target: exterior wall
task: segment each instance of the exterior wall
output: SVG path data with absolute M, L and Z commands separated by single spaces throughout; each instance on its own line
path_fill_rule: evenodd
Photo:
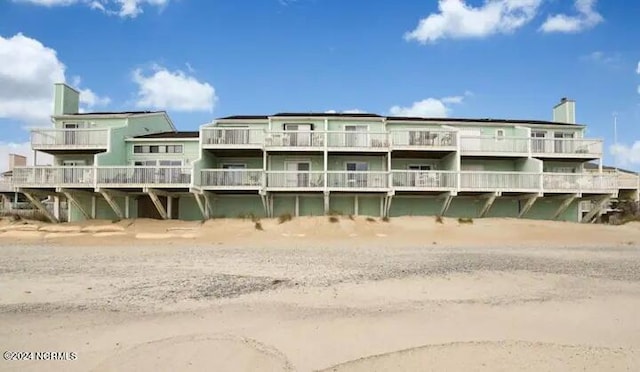
M 542 172 L 543 168 L 543 162 L 540 160 L 532 158 L 522 158 L 515 161 L 515 168 L 519 171 L 524 172 L 528 172 L 533 173 Z
M 328 159 L 328 169 L 331 171 L 346 171 L 346 162 L 364 162 L 368 163 L 368 167 L 369 171 L 385 171 L 387 166 L 387 162 L 385 156 L 360 156 L 357 155 L 353 156 L 330 156 Z
M 392 158 L 392 169 L 397 170 L 407 170 L 409 165 L 430 165 L 432 170 L 442 170 L 448 168 L 443 167 L 441 159 L 396 159 Z
M 482 167 L 483 171 L 516 171 L 516 164 L 515 160 L 503 159 L 488 160 L 468 159 L 463 159 L 461 164 L 463 172 L 467 169 L 472 169 L 475 171 L 477 167 Z
M 143 116 L 133 116 L 128 119 L 127 125 L 126 136 L 131 137 L 139 136 L 149 134 L 173 131 L 174 129 L 164 114 L 150 114 Z
M 212 169 L 220 169 L 226 164 L 245 164 L 247 169 L 263 169 L 263 157 L 241 157 L 243 158 L 235 157 L 215 157 L 211 166 Z
M 258 195 L 219 195 L 213 202 L 212 218 L 235 218 L 248 215 L 253 215 L 261 218 L 265 217 L 264 210 L 261 199 Z
M 306 155 L 302 154 L 300 155 L 275 155 L 269 156 L 268 161 L 268 169 L 274 171 L 286 171 L 286 162 L 309 162 L 310 164 L 311 171 L 324 171 L 323 156 L 311 155 Z M 262 169 L 262 159 L 260 159 L 260 163 L 259 168 Z
M 314 119 L 299 119 L 293 118 L 289 119 L 276 119 L 272 120 L 271 125 L 271 131 L 285 131 L 285 124 L 312 124 L 312 130 L 317 131 L 321 131 L 325 130 L 325 123 L 324 119 L 312 118 Z
M 114 128 L 125 127 L 127 124 L 127 118 L 86 118 L 83 116 L 76 116 L 72 117 L 55 118 L 54 127 L 57 129 L 63 129 L 63 125 L 66 123 L 75 123 L 84 124 L 85 128 Z
M 54 85 L 54 115 L 69 114 L 73 114 L 78 113 L 79 109 L 79 92 L 64 84 L 59 83 Z
M 460 158 L 458 153 L 453 153 L 443 158 L 441 163 L 442 167 L 441 169 L 444 170 L 451 170 L 456 171 L 460 170 L 459 167 Z
M 126 164 L 126 153 L 124 139 L 126 131 L 125 126 L 120 128 L 113 128 L 110 132 L 110 143 L 111 145 L 107 152 L 101 153 L 96 155 L 96 165 L 101 166 L 109 165 L 114 166 L 118 165 L 123 166 Z
M 86 154 L 80 154 L 78 155 L 58 155 L 54 157 L 53 161 L 53 165 L 57 165 L 62 166 L 64 165 L 64 161 L 84 161 L 86 166 L 92 166 L 94 162 L 94 155 Z
M 188 165 L 198 159 L 200 150 L 198 141 L 189 140 L 163 141 L 153 141 L 155 142 L 134 140 L 132 141 L 127 141 L 125 146 L 126 162 L 127 165 L 132 165 L 137 161 L 160 160 L 182 160 L 184 165 Z M 138 145 L 183 145 L 183 153 L 134 153 L 134 146 Z
M 179 220 L 196 221 L 204 219 L 199 208 L 194 196 L 181 196 L 179 199 Z
M 583 162 L 566 162 L 548 161 L 544 161 L 543 168 L 544 172 L 556 172 L 560 171 L 560 168 L 566 168 L 571 171 L 569 173 L 580 173 L 583 167 Z
M 345 126 L 355 125 L 364 126 L 368 127 L 369 132 L 380 132 L 384 131 L 384 125 L 382 120 L 329 120 L 329 131 L 345 131 Z

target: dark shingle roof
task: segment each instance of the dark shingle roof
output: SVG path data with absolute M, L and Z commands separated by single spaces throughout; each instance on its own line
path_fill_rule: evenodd
M 88 112 L 72 114 L 65 114 L 65 116 L 71 116 L 69 115 L 79 116 L 100 115 L 139 115 L 148 114 L 159 113 L 163 113 L 166 111 L 124 111 L 120 112 Z
M 635 174 L 639 172 L 637 172 L 617 167 L 603 165 L 603 170 L 607 170 L 612 171 L 616 170 L 616 169 L 622 172 L 630 173 Z M 584 164 L 584 168 L 587 169 L 598 169 L 599 165 L 595 163 L 589 162 L 585 163 Z
M 166 132 L 150 134 L 133 137 L 136 138 L 143 139 L 166 138 L 174 138 L 178 139 L 193 138 L 199 138 L 199 131 L 180 131 L 176 132 Z
M 538 120 L 508 119 L 476 118 L 441 118 L 419 117 L 382 116 L 377 114 L 365 113 L 323 113 L 312 112 L 308 113 L 277 113 L 271 117 L 340 117 L 347 118 L 351 117 L 356 118 L 386 118 L 387 122 L 402 121 L 427 122 L 431 122 L 435 123 L 444 122 L 471 123 L 488 123 L 542 125 L 564 125 L 571 126 L 576 124 Z M 238 115 L 220 118 L 219 120 L 266 120 L 271 116 L 265 115 Z

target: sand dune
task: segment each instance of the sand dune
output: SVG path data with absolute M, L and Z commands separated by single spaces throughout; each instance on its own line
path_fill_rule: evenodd
M 634 245 L 640 244 L 640 223 L 635 222 L 620 226 L 584 224 L 514 219 L 477 219 L 471 224 L 462 224 L 454 219 L 444 219 L 443 223 L 438 223 L 432 217 L 409 217 L 395 218 L 388 222 L 360 217 L 342 217 L 334 224 L 325 217 L 300 217 L 281 224 L 275 219 L 264 219 L 259 222 L 262 230 L 256 229 L 254 221 L 235 219 L 217 219 L 204 222 L 150 220 L 146 219 L 120 221 L 115 223 L 108 221 L 93 221 L 56 225 L 29 222 L 5 223 L 0 227 L 0 238 L 47 239 L 55 238 L 59 243 L 64 236 L 73 238 L 73 244 L 122 244 L 125 239 L 136 239 L 144 241 L 190 239 L 205 243 L 215 242 L 220 244 L 241 243 L 262 246 L 282 245 L 293 246 L 303 243 L 307 246 L 324 246 L 333 242 L 347 240 L 351 241 L 354 247 L 374 245 L 395 246 L 418 245 L 473 246 L 479 243 L 494 246 L 569 246 Z M 32 233 L 36 231 L 50 233 L 45 235 Z M 106 235 L 101 233 L 119 233 Z M 107 236 L 113 239 L 104 240 Z

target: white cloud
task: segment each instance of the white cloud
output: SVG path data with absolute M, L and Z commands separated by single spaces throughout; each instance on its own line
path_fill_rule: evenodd
M 440 39 L 450 38 L 454 39 L 473 38 L 480 38 L 496 34 L 513 32 L 527 24 L 536 16 L 542 0 L 485 0 L 482 6 L 476 7 L 467 4 L 465 0 L 438 0 L 439 12 L 431 14 L 420 21 L 417 27 L 412 31 L 405 34 L 405 39 L 409 41 L 416 41 L 423 43 L 434 42 Z
M 44 120 L 48 124 L 47 118 L 52 110 L 53 83 L 64 81 L 65 65 L 57 59 L 56 51 L 43 45 L 38 41 L 20 34 L 7 38 L 0 37 L 0 90 L 0 118 L 15 119 L 25 122 L 34 123 Z
M 619 144 L 615 144 L 610 147 L 610 152 L 616 159 L 616 163 L 621 166 L 640 165 L 640 141 L 636 141 L 630 146 Z
M 602 22 L 605 19 L 594 9 L 597 2 L 597 0 L 575 0 L 575 7 L 577 10 L 578 14 L 573 16 L 562 14 L 550 15 L 540 28 L 541 31 L 549 33 L 552 32 L 575 33 L 591 28 Z
M 413 103 L 410 107 L 393 106 L 389 111 L 390 115 L 395 116 L 418 117 L 448 117 L 452 109 L 450 107 L 451 104 L 462 104 L 466 95 L 465 96 L 454 96 L 437 99 L 438 98 L 429 98 Z
M 117 15 L 121 17 L 135 18 L 142 13 L 145 6 L 154 6 L 162 10 L 171 0 L 13 0 L 18 2 L 50 7 L 57 6 L 66 6 L 78 4 L 83 4 L 90 7 L 90 8 L 100 10 L 109 15 Z
M 30 142 L 18 143 L 4 142 L 0 142 L 0 172 L 8 171 L 9 154 L 15 154 L 22 155 L 27 157 L 27 166 L 33 165 L 33 153 Z M 49 165 L 53 163 L 53 156 L 40 152 L 37 154 L 37 165 Z
M 580 57 L 581 60 L 587 62 L 613 68 L 619 68 L 621 64 L 622 58 L 621 53 L 606 53 L 602 51 L 595 51 L 591 53 Z
M 0 92 L 0 118 L 14 120 L 33 126 L 45 126 L 50 125 L 49 117 L 52 112 L 54 83 L 65 82 L 65 66 L 58 58 L 56 51 L 44 45 L 39 41 L 20 34 L 7 38 L 0 37 Z M 110 98 L 97 96 L 91 89 L 86 88 L 81 90 L 81 101 L 89 107 L 105 105 L 110 102 Z
M 179 70 L 174 71 L 170 71 L 162 67 L 156 66 L 150 75 L 145 75 L 142 70 L 138 69 L 133 72 L 133 80 L 138 86 L 138 97 L 137 106 L 141 107 L 159 109 L 165 109 L 179 111 L 213 111 L 217 100 L 214 87 L 205 82 L 201 82 Z
M 636 73 L 640 75 L 640 62 L 638 62 L 638 67 L 637 65 Z
M 362 110 L 355 108 L 357 109 L 350 109 L 342 111 L 333 110 L 329 110 L 325 111 L 325 113 L 330 114 L 342 113 L 345 114 L 362 114 L 367 112 Z

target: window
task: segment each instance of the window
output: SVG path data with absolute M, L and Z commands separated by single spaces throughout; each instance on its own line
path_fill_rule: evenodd
M 183 145 L 135 145 L 133 149 L 134 153 L 183 153 Z
M 505 131 L 503 129 L 500 129 L 496 130 L 496 139 L 499 140 L 503 140 L 505 136 Z

